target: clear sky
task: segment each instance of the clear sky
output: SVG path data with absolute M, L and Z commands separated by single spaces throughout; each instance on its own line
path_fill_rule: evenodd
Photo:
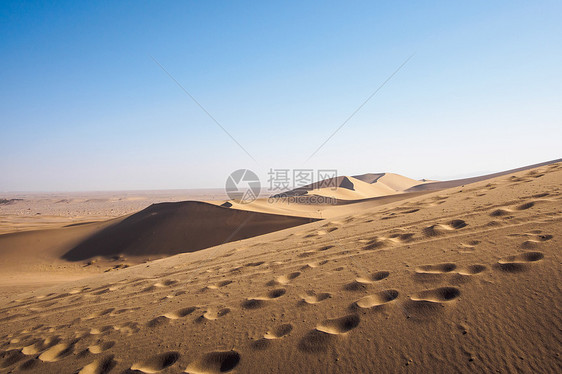
M 249 167 L 265 179 L 269 168 L 334 168 L 347 175 L 371 172 L 394 172 L 415 178 L 443 179 L 504 170 L 561 157 L 562 125 L 562 1 L 475 1 L 418 1 L 94 1 L 43 2 L 1 1 L 0 10 L 0 191 L 52 191 L 189 188 L 222 187 L 230 171 Z M 306 159 L 413 53 L 407 64 L 307 163 Z M 255 158 L 255 162 L 199 108 L 153 60 L 152 56 Z

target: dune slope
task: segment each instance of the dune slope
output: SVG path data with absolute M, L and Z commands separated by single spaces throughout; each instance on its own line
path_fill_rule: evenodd
M 451 188 L 478 182 L 489 179 L 511 174 L 518 172 L 549 165 L 555 163 L 561 162 L 562 159 L 558 159 L 550 161 L 535 164 L 522 167 L 505 171 L 479 176 L 445 181 L 429 182 L 412 186 L 405 190 L 408 192 L 423 191 L 434 191 L 447 188 Z
M 186 253 L 87 279 L 23 294 L 0 305 L 0 370 L 14 372 L 59 373 L 63 372 L 148 373 L 213 373 L 224 372 L 251 373 L 450 372 L 560 372 L 562 368 L 559 351 L 562 334 L 560 267 L 560 247 L 562 243 L 562 164 L 558 163 L 461 187 L 418 196 L 249 239 L 237 241 L 191 253 Z
M 225 208 L 202 202 L 188 201 L 184 202 L 154 204 L 94 234 L 64 254 L 62 258 L 71 261 L 81 261 L 92 257 L 124 255 L 132 256 L 169 255 L 195 251 L 232 241 L 239 240 L 311 222 L 315 219 L 250 212 Z

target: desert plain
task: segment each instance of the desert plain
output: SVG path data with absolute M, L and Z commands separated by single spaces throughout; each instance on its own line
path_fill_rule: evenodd
M 247 205 L 228 200 L 223 191 L 191 191 L 5 195 L 0 204 L 0 372 L 7 373 L 353 373 L 523 372 L 550 373 L 562 372 L 562 308 L 560 247 L 562 242 L 562 161 L 556 160 L 500 173 L 454 181 L 416 181 L 390 172 L 337 178 L 335 189 L 312 185 L 275 200 L 262 197 Z M 337 199 L 335 204 L 316 203 L 318 195 Z M 299 196 L 298 202 L 287 203 L 289 196 Z

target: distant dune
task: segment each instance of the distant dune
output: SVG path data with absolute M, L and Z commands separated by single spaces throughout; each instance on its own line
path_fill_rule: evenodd
M 353 176 L 340 176 L 317 182 L 274 195 L 274 197 L 304 196 L 311 195 L 327 197 L 331 197 L 342 200 L 356 200 L 386 196 L 403 192 L 410 187 L 426 183 L 395 174 L 391 173 L 370 173 L 366 174 Z

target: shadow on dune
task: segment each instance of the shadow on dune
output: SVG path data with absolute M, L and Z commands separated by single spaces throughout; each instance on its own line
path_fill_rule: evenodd
M 131 256 L 170 255 L 195 251 L 229 242 L 248 238 L 316 221 L 315 219 L 268 214 L 231 209 L 201 202 L 188 201 L 184 202 L 155 204 L 115 224 L 105 228 L 86 239 L 64 254 L 61 258 L 71 261 L 79 261 L 98 256 L 108 257 L 122 254 Z

